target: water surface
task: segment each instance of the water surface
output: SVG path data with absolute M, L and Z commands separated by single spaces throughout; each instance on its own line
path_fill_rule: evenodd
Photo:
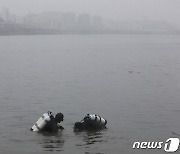
M 169 137 L 179 137 L 172 134 L 172 131 L 180 134 L 180 63 L 180 36 L 131 36 L 109 35 L 60 35 L 58 36 L 0 36 L 0 119 L 1 123 L 0 128 L 0 153 L 12 153 L 16 154 L 27 153 L 58 153 L 93 154 L 97 153 L 102 154 L 117 154 L 121 153 L 125 154 L 164 153 L 163 149 L 157 150 L 137 150 L 131 148 L 135 141 L 161 141 L 165 142 Z M 49 110 L 54 113 L 63 112 L 65 117 L 62 124 L 66 129 L 56 134 L 40 134 L 29 131 L 30 128 L 42 114 Z M 74 122 L 81 120 L 88 113 L 96 113 L 107 119 L 108 123 L 108 129 L 98 132 L 84 132 L 74 133 L 73 128 Z

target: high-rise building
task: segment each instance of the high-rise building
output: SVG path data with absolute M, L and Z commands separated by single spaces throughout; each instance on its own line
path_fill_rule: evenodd
M 64 13 L 62 14 L 61 23 L 61 28 L 62 30 L 66 30 L 73 31 L 75 29 L 76 23 L 76 15 L 74 13 L 70 12 L 66 13 Z
M 89 14 L 84 13 L 82 14 L 81 14 L 78 16 L 77 25 L 79 29 L 79 30 L 84 31 L 86 31 L 87 29 L 87 31 L 91 29 L 91 18 Z
M 10 20 L 10 16 L 9 9 L 7 8 L 3 8 L 1 14 L 1 18 L 2 16 L 3 20 L 8 21 Z
M 102 30 L 103 29 L 103 25 L 102 18 L 101 16 L 94 16 L 92 20 L 92 24 L 95 30 Z

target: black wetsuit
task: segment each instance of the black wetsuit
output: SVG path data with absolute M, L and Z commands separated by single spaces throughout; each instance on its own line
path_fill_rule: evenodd
M 58 127 L 54 117 L 52 118 L 51 119 L 51 120 L 47 122 L 43 129 L 40 131 L 53 132 L 57 132 L 58 131 Z
M 51 132 L 51 133 L 54 132 L 58 132 L 58 129 L 64 129 L 62 126 L 58 125 L 58 124 L 53 116 L 49 117 L 51 118 L 51 120 L 47 122 L 43 129 L 40 131 Z
M 74 126 L 74 130 L 78 130 L 82 131 L 83 130 L 87 130 L 91 131 L 105 129 L 106 127 L 107 126 L 97 124 L 97 123 L 89 121 L 82 121 L 80 122 L 76 122 Z

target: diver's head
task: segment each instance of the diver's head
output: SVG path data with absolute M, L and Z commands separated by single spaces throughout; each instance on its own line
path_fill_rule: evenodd
M 83 123 L 79 122 L 76 122 L 74 125 L 74 129 L 77 130 L 82 130 L 84 127 Z
M 55 117 L 56 122 L 59 123 L 64 120 L 64 115 L 61 113 L 57 113 Z

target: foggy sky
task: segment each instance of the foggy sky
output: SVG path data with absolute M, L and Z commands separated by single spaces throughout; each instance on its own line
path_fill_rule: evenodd
M 48 11 L 69 12 L 73 12 L 78 14 L 81 13 L 88 13 L 92 15 L 100 15 L 104 17 L 109 19 L 113 19 L 121 21 L 134 20 L 141 20 L 142 18 L 152 20 L 163 20 L 171 22 L 180 24 L 180 0 L 0 0 L 0 9 L 3 7 L 8 7 L 11 13 L 19 15 L 25 15 L 29 13 L 40 13 L 44 11 Z

